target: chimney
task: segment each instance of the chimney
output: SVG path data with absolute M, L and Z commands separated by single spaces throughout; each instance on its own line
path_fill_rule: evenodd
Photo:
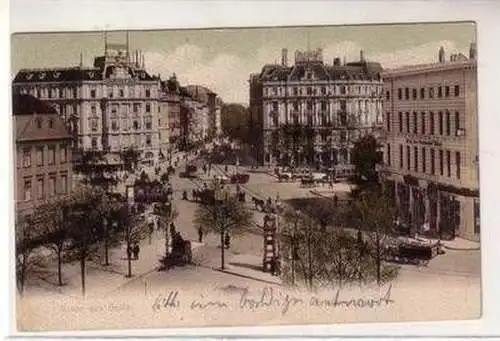
M 287 56 L 288 50 L 286 48 L 282 48 L 282 59 L 281 63 L 283 66 L 287 66 L 288 62 L 287 60 Z
M 360 50 L 360 62 L 364 62 L 365 61 L 364 57 L 364 53 L 363 50 Z
M 445 53 L 444 48 L 442 45 L 439 50 L 439 63 L 444 63 L 445 61 Z
M 341 64 L 341 59 L 339 57 L 335 57 L 333 61 L 333 65 L 336 66 L 340 66 Z
M 469 55 L 469 59 L 476 59 L 477 50 L 476 49 L 476 43 L 472 43 L 470 44 Z

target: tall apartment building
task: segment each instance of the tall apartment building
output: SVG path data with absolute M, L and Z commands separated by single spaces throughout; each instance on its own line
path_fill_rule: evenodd
M 340 58 L 335 58 L 332 64 L 328 64 L 323 61 L 322 50 L 308 51 L 295 51 L 295 65 L 288 66 L 287 57 L 287 49 L 282 49 L 282 64 L 270 64 L 263 67 L 260 73 L 250 75 L 250 130 L 255 139 L 254 148 L 257 160 L 266 165 L 276 164 L 302 166 L 306 165 L 319 167 L 323 166 L 343 168 L 351 168 L 351 153 L 355 140 L 368 133 L 376 133 L 382 122 L 382 68 L 379 63 L 366 61 L 361 50 L 359 62 L 341 63 Z
M 217 99 L 217 94 L 212 91 L 204 86 L 196 85 L 187 85 L 185 88 L 190 97 L 197 101 L 202 103 L 208 107 L 208 136 L 213 137 L 218 136 L 221 132 L 221 118 L 220 114 L 221 108 L 220 100 Z
M 118 152 L 131 147 L 140 150 L 142 163 L 149 164 L 157 163 L 159 151 L 159 131 L 157 118 L 159 109 L 159 77 L 148 74 L 145 69 L 144 58 L 136 51 L 133 56 L 129 51 L 127 36 L 127 44 L 109 44 L 105 41 L 104 56 L 95 57 L 93 67 L 84 67 L 81 62 L 79 66 L 69 68 L 25 69 L 19 71 L 13 82 L 13 93 L 29 94 L 53 105 L 57 112 L 65 119 L 74 138 L 73 147 L 77 150 L 105 150 L 116 161 Z
M 169 137 L 169 144 L 170 142 L 169 153 L 172 149 L 176 149 L 179 147 L 181 140 L 181 104 L 180 85 L 177 79 L 175 74 L 174 74 L 166 81 L 161 82 L 161 101 L 165 103 L 167 107 L 168 115 Z
M 72 190 L 72 172 L 71 143 L 72 137 L 67 130 L 65 123 L 51 106 L 29 95 L 14 95 L 12 105 L 14 124 L 15 154 L 15 191 L 16 213 L 23 215 L 30 214 L 37 205 L 47 200 L 66 195 Z
M 429 222 L 431 230 L 443 236 L 453 236 L 458 235 L 472 239 L 478 239 L 480 229 L 479 218 L 478 122 L 477 117 L 477 69 L 475 44 L 471 44 L 469 59 L 462 54 L 453 55 L 446 61 L 444 48 L 439 49 L 439 59 L 437 63 L 404 67 L 384 72 L 385 104 L 384 103 L 386 137 L 383 173 L 388 185 L 394 192 L 401 216 L 414 226 L 419 227 L 425 222 Z

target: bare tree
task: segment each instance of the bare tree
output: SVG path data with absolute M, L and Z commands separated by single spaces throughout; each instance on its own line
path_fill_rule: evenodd
M 40 232 L 43 236 L 43 242 L 45 246 L 54 251 L 57 258 L 57 267 L 58 285 L 60 286 L 64 285 L 62 275 L 63 256 L 69 241 L 69 237 L 67 221 L 67 215 L 70 205 L 70 201 L 65 198 L 58 198 L 58 199 L 46 202 L 35 209 L 34 216 L 38 224 Z
M 220 235 L 221 249 L 221 269 L 225 269 L 225 256 L 224 252 L 225 238 L 230 235 L 235 235 L 242 231 L 245 227 L 251 226 L 253 219 L 253 213 L 241 202 L 234 196 L 230 195 L 229 192 L 223 190 L 218 183 L 214 183 L 214 200 L 208 204 L 199 206 L 195 214 L 195 222 L 196 226 L 201 226 L 203 230 L 209 233 L 215 233 Z
M 39 254 L 37 249 L 41 244 L 40 234 L 33 223 L 32 219 L 23 217 L 19 217 L 16 221 L 15 235 L 16 249 L 16 279 L 18 291 L 20 295 L 23 295 L 26 281 L 28 275 L 43 264 L 43 257 Z
M 96 188 L 82 187 L 75 192 L 72 196 L 67 216 L 69 229 L 68 234 L 70 242 L 68 246 L 68 259 L 74 259 L 79 261 L 81 274 L 81 283 L 82 295 L 85 295 L 86 285 L 86 262 L 91 259 L 98 256 L 99 248 L 103 240 L 103 217 L 109 214 L 110 208 L 106 200 L 106 195 L 102 189 Z
M 369 238 L 369 243 L 372 247 L 370 252 L 376 263 L 376 275 L 377 281 L 380 285 L 382 279 L 383 261 L 387 251 L 386 247 L 386 243 L 393 230 L 393 221 L 396 211 L 387 194 L 380 187 L 371 187 L 358 195 L 352 206 L 353 212 L 352 216 L 354 220 L 358 225 L 361 231 L 364 231 Z

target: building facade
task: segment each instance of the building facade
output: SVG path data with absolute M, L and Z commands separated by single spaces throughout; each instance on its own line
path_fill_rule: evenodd
M 479 240 L 479 191 L 477 97 L 477 68 L 475 46 L 471 45 L 469 59 L 461 54 L 452 56 L 446 61 L 444 48 L 440 49 L 438 62 L 433 64 L 409 66 L 384 72 L 385 149 L 383 174 L 387 184 L 395 194 L 401 217 L 416 228 L 427 222 L 432 232 L 438 233 L 440 237 L 453 237 L 457 235 L 470 239 Z
M 208 135 L 212 138 L 217 136 L 221 134 L 221 117 L 220 113 L 222 105 L 220 99 L 217 98 L 217 94 L 212 91 L 206 87 L 198 85 L 189 85 L 185 87 L 185 88 L 190 97 L 208 107 Z
M 336 57 L 330 65 L 324 62 L 321 48 L 314 51 L 295 51 L 295 65 L 287 66 L 287 50 L 283 48 L 281 64 L 264 65 L 260 73 L 250 75 L 250 130 L 255 139 L 254 148 L 257 160 L 266 165 L 283 165 L 351 168 L 351 151 L 356 140 L 367 133 L 376 133 L 382 124 L 382 66 L 378 63 L 366 61 L 361 50 L 359 62 L 343 63 Z
M 13 82 L 13 93 L 29 94 L 51 104 L 66 122 L 74 138 L 73 144 L 74 150 L 98 150 L 105 151 L 112 155 L 129 148 L 136 148 L 141 154 L 142 163 L 149 164 L 157 163 L 160 146 L 158 121 L 159 103 L 159 78 L 145 72 L 144 59 L 136 50 L 135 56 L 131 55 L 128 49 L 128 44 L 110 44 L 106 42 L 104 55 L 95 58 L 93 67 L 84 67 L 81 62 L 79 66 L 70 68 L 24 69 L 18 72 Z
M 67 195 L 72 190 L 72 170 L 71 147 L 72 137 L 66 128 L 66 124 L 52 107 L 31 96 L 25 95 L 13 95 L 13 109 L 15 148 L 15 192 L 16 212 L 21 215 L 31 214 L 36 206 L 48 200 Z

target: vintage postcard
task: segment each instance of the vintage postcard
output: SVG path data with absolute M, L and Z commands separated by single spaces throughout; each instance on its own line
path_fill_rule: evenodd
M 27 33 L 12 35 L 12 107 L 14 159 L 15 243 L 16 317 L 18 331 L 45 331 L 150 328 L 456 320 L 475 319 L 481 316 L 481 284 L 477 69 L 476 25 L 472 22 L 178 30 Z

